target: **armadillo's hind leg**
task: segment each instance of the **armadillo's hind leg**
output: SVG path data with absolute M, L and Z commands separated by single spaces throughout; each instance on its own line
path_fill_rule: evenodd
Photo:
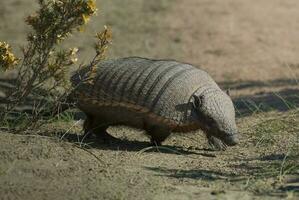
M 150 135 L 151 139 L 151 145 L 154 146 L 161 146 L 162 142 L 171 134 L 170 130 L 169 130 L 166 128 L 158 126 L 152 126 L 150 127 L 146 130 L 148 135 Z
M 94 135 L 96 135 L 97 138 L 104 141 L 105 142 L 112 142 L 117 140 L 116 138 L 110 135 L 107 131 L 107 130 L 109 126 L 108 124 L 104 123 L 101 119 L 95 118 L 92 123 L 92 131 Z
M 117 140 L 116 138 L 110 135 L 107 131 L 107 130 L 109 126 L 107 126 L 99 125 L 95 127 L 93 131 L 97 137 L 105 142 L 112 142 Z
M 220 150 L 225 151 L 227 149 L 227 145 L 225 144 L 219 139 L 213 136 L 209 135 L 207 135 L 208 142 L 212 150 L 218 151 L 222 151 Z
M 83 138 L 88 139 L 86 138 L 91 138 L 93 135 L 102 140 L 105 142 L 111 141 L 116 139 L 107 132 L 107 130 L 109 126 L 101 124 L 101 122 L 97 119 L 91 115 L 87 115 L 87 117 L 84 122 L 83 127 L 84 131 L 84 135 Z

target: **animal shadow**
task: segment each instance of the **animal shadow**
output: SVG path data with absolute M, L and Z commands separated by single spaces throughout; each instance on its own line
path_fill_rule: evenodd
M 63 136 L 63 140 L 79 145 L 82 147 L 103 150 L 128 151 L 131 152 L 153 152 L 169 154 L 186 155 L 198 155 L 206 157 L 215 157 L 213 150 L 204 148 L 198 148 L 190 150 L 179 146 L 164 145 L 160 146 L 152 146 L 149 142 L 143 141 L 123 139 L 115 138 L 109 141 L 105 141 L 97 137 L 85 138 L 84 136 L 73 133 L 69 133 Z M 59 133 L 55 135 L 61 135 L 64 133 Z

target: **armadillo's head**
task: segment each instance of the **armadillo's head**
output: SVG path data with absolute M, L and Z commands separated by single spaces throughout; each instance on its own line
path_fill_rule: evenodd
M 236 145 L 238 143 L 237 132 L 237 128 L 235 120 L 235 110 L 231 98 L 224 92 L 220 90 L 216 90 L 212 91 L 208 91 L 204 92 L 199 95 L 193 95 L 193 105 L 197 114 L 199 118 L 199 122 L 202 128 L 206 133 L 208 135 L 218 138 L 227 145 L 230 146 Z

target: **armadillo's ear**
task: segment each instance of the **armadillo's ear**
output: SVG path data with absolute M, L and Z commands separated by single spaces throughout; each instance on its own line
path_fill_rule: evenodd
M 202 98 L 196 95 L 192 95 L 193 101 L 193 105 L 196 109 L 197 108 L 201 107 L 202 103 Z
M 230 96 L 230 89 L 227 89 L 226 92 L 227 95 Z

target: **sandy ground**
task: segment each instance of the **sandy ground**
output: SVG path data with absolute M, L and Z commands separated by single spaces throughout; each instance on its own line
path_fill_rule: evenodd
M 75 46 L 79 47 L 82 62 L 87 62 L 92 56 L 92 36 L 106 24 L 112 27 L 114 38 L 109 57 L 140 56 L 155 58 L 170 58 L 194 64 L 208 71 L 224 89 L 230 88 L 237 110 L 239 127 L 242 134 L 241 144 L 222 152 L 210 151 L 203 135 L 199 132 L 183 135 L 175 135 L 168 139 L 163 147 L 159 149 L 148 148 L 148 140 L 141 132 L 123 127 L 111 128 L 109 132 L 120 139 L 117 143 L 106 144 L 95 139 L 81 141 L 81 125 L 75 121 L 57 122 L 46 126 L 30 135 L 16 135 L 4 132 L 0 134 L 0 199 L 279 199 L 284 198 L 295 199 L 299 198 L 299 139 L 298 116 L 286 124 L 274 121 L 276 129 L 262 128 L 256 125 L 264 119 L 279 116 L 285 117 L 285 111 L 292 113 L 299 104 L 298 78 L 299 74 L 299 44 L 298 0 L 283 1 L 277 0 L 187 0 L 182 1 L 166 0 L 157 1 L 135 0 L 115 0 L 111 1 L 98 1 L 100 12 L 85 30 L 84 35 L 76 34 L 66 42 L 65 47 Z M 26 38 L 25 34 L 30 31 L 23 22 L 24 17 L 38 7 L 34 0 L 10 0 L 0 2 L 0 39 L 10 42 L 18 53 L 18 46 L 25 44 Z

